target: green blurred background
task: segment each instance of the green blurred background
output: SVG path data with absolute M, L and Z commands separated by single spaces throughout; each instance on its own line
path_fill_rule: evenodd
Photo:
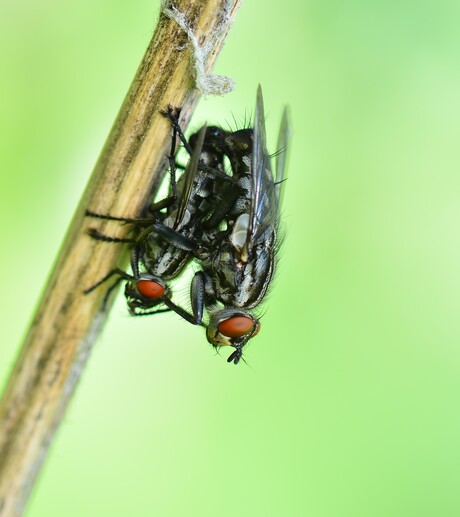
M 460 335 L 458 310 L 460 306 L 460 93 L 460 4 L 454 0 L 360 1 L 291 0 L 283 3 L 246 0 L 214 71 L 235 78 L 237 89 L 227 97 L 202 100 L 190 126 L 242 118 L 253 109 L 257 82 L 263 85 L 271 150 L 275 150 L 275 139 L 283 104 L 290 104 L 294 128 L 284 209 L 287 239 L 261 331 L 248 349 L 245 364 L 235 367 L 213 352 L 202 333 L 171 314 L 131 320 L 120 295 L 54 443 L 26 512 L 28 517 L 179 516 L 455 517 L 460 516 Z M 160 2 L 92 0 L 75 2 L 3 0 L 0 5 L 0 143 L 2 250 L 0 257 L 2 340 L 0 355 L 0 378 L 5 381 L 70 218 L 153 31 Z

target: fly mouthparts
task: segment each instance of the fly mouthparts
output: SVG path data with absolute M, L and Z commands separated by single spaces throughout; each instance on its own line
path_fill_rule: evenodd
M 242 356 L 242 353 L 240 349 L 236 349 L 228 358 L 227 361 L 228 363 L 232 363 L 232 362 L 236 365 L 238 364 Z

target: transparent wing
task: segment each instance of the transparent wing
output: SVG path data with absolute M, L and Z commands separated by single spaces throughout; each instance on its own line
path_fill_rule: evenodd
M 277 200 L 277 212 L 282 204 L 282 199 L 284 190 L 286 166 L 288 158 L 288 144 L 291 132 L 288 108 L 284 107 L 279 133 L 277 145 L 276 168 L 275 188 Z
M 253 138 L 253 150 L 251 163 L 252 175 L 251 207 L 249 217 L 249 222 L 245 248 L 247 253 L 250 253 L 251 248 L 256 245 L 259 238 L 264 235 L 265 231 L 276 222 L 277 214 L 277 199 L 271 166 L 271 162 L 266 147 L 266 137 L 264 108 L 262 92 L 260 85 L 258 87 L 254 121 Z
M 184 183 L 174 225 L 175 229 L 181 224 L 193 190 L 194 182 L 198 168 L 198 163 L 200 158 L 207 127 L 206 123 L 201 129 L 198 134 L 196 142 L 191 156 L 184 172 Z

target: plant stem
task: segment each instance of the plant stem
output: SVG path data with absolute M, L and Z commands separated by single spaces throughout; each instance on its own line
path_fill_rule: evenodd
M 93 240 L 87 234 L 87 230 L 94 222 L 84 217 L 86 208 L 99 213 L 131 217 L 140 213 L 154 187 L 160 181 L 170 140 L 170 125 L 158 112 L 169 104 L 182 107 L 181 124 L 186 126 L 200 95 L 193 86 L 192 54 L 187 36 L 175 21 L 161 15 L 156 30 L 137 72 L 71 223 L 45 290 L 0 404 L 0 517 L 21 516 L 27 500 L 61 419 L 72 396 L 92 347 L 107 316 L 101 307 L 105 289 L 97 289 L 85 297 L 83 290 L 93 285 L 105 274 L 119 265 L 121 256 L 127 253 L 122 244 L 108 244 Z M 175 0 L 175 8 L 189 20 L 199 45 L 210 44 L 205 57 L 204 69 L 209 72 L 231 25 L 241 0 Z M 98 228 L 105 234 L 126 237 L 129 228 L 107 221 L 98 221 Z

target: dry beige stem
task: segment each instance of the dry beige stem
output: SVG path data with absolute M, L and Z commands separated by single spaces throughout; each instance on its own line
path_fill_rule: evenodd
M 85 209 L 121 216 L 134 216 L 139 213 L 158 176 L 163 169 L 170 139 L 170 125 L 158 112 L 170 103 L 182 107 L 182 126 L 188 122 L 199 95 L 194 86 L 196 73 L 195 46 L 189 46 L 189 38 L 175 20 L 161 15 L 154 35 L 120 111 L 73 219 L 0 405 L 0 517 L 21 516 L 28 497 L 57 427 L 69 402 L 95 339 L 107 315 L 100 310 L 104 289 L 98 289 L 85 297 L 82 292 L 120 263 L 120 255 L 124 250 L 122 246 L 92 240 L 86 233 L 88 226 L 95 223 L 84 217 Z M 176 0 L 173 7 L 187 19 L 200 48 L 207 50 L 199 57 L 204 63 L 204 72 L 208 73 L 222 45 L 241 0 Z M 97 226 L 103 233 L 124 237 L 128 229 L 112 222 L 97 220 Z M 163 7 L 172 8 L 171 3 Z

